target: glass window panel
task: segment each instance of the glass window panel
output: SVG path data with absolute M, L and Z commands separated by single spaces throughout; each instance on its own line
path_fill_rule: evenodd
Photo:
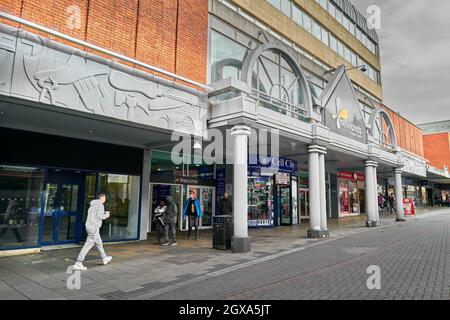
M 281 11 L 286 15 L 289 17 L 291 17 L 291 1 L 289 0 L 281 0 Z
M 268 2 L 274 6 L 275 6 L 279 11 L 281 7 L 280 0 L 268 0 Z
M 343 24 L 345 28 L 349 31 L 350 31 L 350 23 L 348 19 L 344 16 L 343 17 Z
M 329 35 L 328 31 L 326 31 L 326 30 L 322 28 L 321 33 L 322 37 L 321 38 L 322 41 L 325 45 L 329 46 L 329 38 L 328 34 Z
M 357 55 L 353 52 L 351 52 L 351 62 L 353 66 L 358 66 L 357 61 Z
M 299 25 L 303 27 L 303 14 L 301 10 L 295 5 L 293 5 L 292 9 L 293 21 L 297 23 Z
M 0 166 L 0 247 L 14 247 L 33 246 L 37 245 L 41 210 L 41 196 L 43 192 L 44 184 L 44 169 L 9 166 Z
M 100 182 L 99 191 L 105 193 L 107 197 L 107 201 L 105 205 L 105 210 L 110 211 L 111 215 L 109 219 L 105 220 L 101 229 L 102 238 L 105 240 L 118 240 L 133 239 L 137 238 L 138 218 L 139 210 L 140 176 L 134 176 L 111 174 L 100 174 Z
M 239 77 L 239 73 L 242 67 L 242 62 L 248 49 L 234 41 L 215 31 L 211 31 L 211 56 L 210 60 L 211 66 L 211 80 L 212 82 L 229 77 L 229 76 L 237 78 Z M 229 70 L 234 68 L 234 71 Z
M 351 56 L 349 48 L 346 45 L 344 48 L 344 57 L 347 61 L 351 63 Z
M 330 33 L 330 38 L 329 36 L 330 42 L 330 47 L 333 51 L 337 52 L 338 51 L 337 48 L 337 42 L 336 38 L 332 35 Z
M 354 23 L 350 22 L 350 31 L 354 37 L 356 33 L 356 32 L 355 28 L 356 30 L 356 28 Z
M 344 57 L 344 47 L 342 43 L 343 42 L 338 41 L 337 44 L 338 50 L 338 54 L 343 57 Z
M 332 17 L 333 16 L 335 19 L 336 17 L 336 8 L 333 4 L 329 3 L 328 10 L 328 11 Z
M 336 12 L 336 20 L 340 23 L 342 24 L 343 23 L 342 18 L 343 18 L 342 11 L 339 10 L 341 9 L 337 9 Z
M 306 30 L 311 33 L 312 31 L 312 23 L 311 19 L 308 15 L 304 13 L 303 16 L 303 25 L 305 29 Z
M 317 39 L 321 40 L 321 28 L 319 24 L 317 24 L 314 20 L 312 23 L 312 32 L 313 34 Z

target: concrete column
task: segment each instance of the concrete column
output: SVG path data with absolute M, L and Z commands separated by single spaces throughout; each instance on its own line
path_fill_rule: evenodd
M 321 166 L 320 155 L 322 155 L 324 160 L 325 148 L 317 145 L 311 145 L 309 148 L 309 195 L 310 217 L 310 228 L 308 231 L 308 237 L 313 238 L 319 238 L 328 236 L 328 230 L 322 229 L 322 221 L 325 221 L 325 227 L 326 229 L 326 205 L 325 200 L 322 203 L 322 194 L 325 199 L 325 172 L 321 178 Z M 322 208 L 325 210 L 324 219 L 323 218 Z M 323 163 L 323 170 L 325 166 Z
M 374 168 L 376 168 L 377 164 L 376 162 L 369 160 L 365 164 L 366 186 L 365 190 L 366 202 L 366 210 L 368 217 L 366 224 L 367 227 L 375 227 L 379 226 L 379 221 L 377 217 L 377 201 L 375 196 L 376 190 L 376 186 L 374 176 L 375 176 L 375 172 Z
M 250 239 L 248 236 L 248 197 L 247 193 L 248 187 L 248 174 L 247 170 L 248 152 L 248 138 L 252 132 L 249 126 L 238 125 L 231 128 L 231 134 L 234 138 L 234 147 L 233 162 L 234 166 L 233 175 L 233 205 L 234 227 L 234 235 L 232 239 L 232 251 L 235 253 L 244 253 L 250 251 Z
M 379 210 L 378 201 L 378 186 L 377 169 L 377 165 L 373 167 L 374 183 L 374 195 L 375 201 L 376 207 L 375 205 L 376 211 L 376 221 L 380 222 Z
M 150 185 L 151 163 L 151 149 L 144 149 L 143 156 L 142 182 L 141 189 L 141 199 L 140 222 L 140 227 L 139 240 L 147 240 L 147 235 L 150 219 Z
M 403 204 L 402 187 L 402 170 L 397 168 L 395 169 L 394 170 L 394 189 L 396 204 L 397 217 L 396 222 L 401 222 L 405 221 Z
M 319 178 L 320 188 L 320 220 L 321 230 L 324 231 L 328 230 L 327 225 L 327 212 L 326 193 L 326 189 L 325 166 L 325 157 L 326 151 L 322 151 L 324 152 L 319 153 L 319 174 L 320 180 Z

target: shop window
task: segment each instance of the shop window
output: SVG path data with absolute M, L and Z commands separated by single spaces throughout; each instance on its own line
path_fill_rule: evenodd
M 105 205 L 105 210 L 110 211 L 111 215 L 109 219 L 105 220 L 101 230 L 103 240 L 117 240 L 136 239 L 137 235 L 139 210 L 140 180 L 140 176 L 133 176 L 113 174 L 99 174 L 99 192 L 105 193 L 107 197 L 107 201 Z
M 0 166 L 0 248 L 26 246 L 36 246 L 38 242 L 38 238 L 41 209 L 41 199 L 44 183 L 44 169 L 7 166 Z
M 266 227 L 274 225 L 274 199 L 273 178 L 269 177 L 248 177 L 248 225 L 251 227 Z

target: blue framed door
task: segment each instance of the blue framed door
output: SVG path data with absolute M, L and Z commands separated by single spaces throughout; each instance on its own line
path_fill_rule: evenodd
M 40 235 L 40 245 L 49 245 L 75 243 L 80 240 L 82 219 L 84 190 L 83 192 L 83 177 L 78 175 L 62 174 L 57 174 L 53 172 L 49 172 L 47 176 L 46 183 L 41 220 Z

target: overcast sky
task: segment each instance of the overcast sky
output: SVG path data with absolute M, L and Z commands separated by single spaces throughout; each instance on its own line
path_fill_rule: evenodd
M 443 120 L 450 120 L 450 0 L 445 0 L 350 0 L 361 12 L 365 14 L 367 7 L 373 4 L 380 6 L 381 10 L 381 29 L 377 31 L 380 41 L 383 87 L 385 104 L 415 123 L 420 123 Z

